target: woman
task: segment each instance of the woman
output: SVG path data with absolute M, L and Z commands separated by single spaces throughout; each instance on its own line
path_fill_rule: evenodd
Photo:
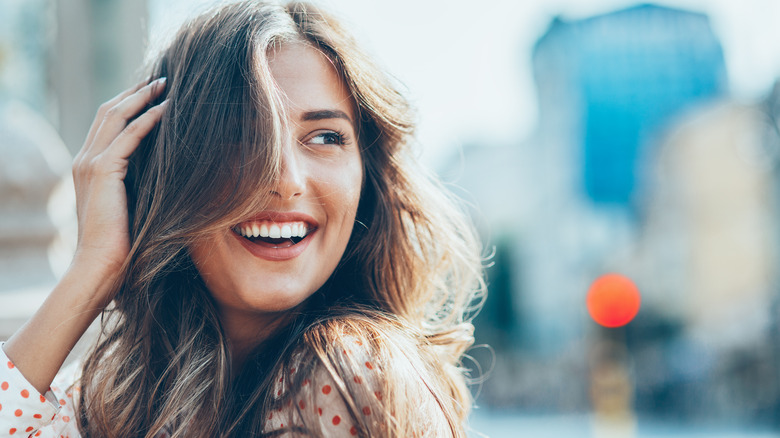
M 417 167 L 407 148 L 413 128 L 407 103 L 369 62 L 335 20 L 309 5 L 296 3 L 285 6 L 249 1 L 226 5 L 189 22 L 155 61 L 148 80 L 102 105 L 74 166 L 79 222 L 79 245 L 70 268 L 33 319 L 2 346 L 9 367 L 1 366 L 0 433 L 39 436 L 462 436 L 470 401 L 459 359 L 472 341 L 469 307 L 483 290 L 479 252 L 471 226 L 438 185 Z M 93 320 L 103 313 L 101 339 L 74 375 L 55 378 L 67 354 Z

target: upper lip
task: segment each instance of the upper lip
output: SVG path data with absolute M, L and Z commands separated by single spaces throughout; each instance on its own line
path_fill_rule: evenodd
M 254 215 L 238 223 L 237 225 L 247 223 L 265 221 L 280 222 L 278 223 L 289 222 L 304 222 L 311 228 L 317 228 L 319 224 L 313 217 L 301 212 L 290 212 L 266 211 Z

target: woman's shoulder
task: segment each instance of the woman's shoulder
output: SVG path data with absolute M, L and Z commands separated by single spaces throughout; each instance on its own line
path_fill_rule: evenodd
M 67 393 L 80 393 L 80 384 L 82 369 L 82 362 L 80 359 L 76 359 L 65 365 L 57 374 L 52 385 L 52 389 L 57 388 L 57 391 L 63 391 Z
M 426 358 L 424 340 L 413 330 L 391 316 L 376 313 L 352 312 L 323 318 L 312 324 L 303 332 L 301 340 L 288 361 L 278 368 L 278 377 L 273 390 L 275 405 L 270 414 L 268 424 L 271 430 L 284 429 L 284 424 L 297 426 L 321 436 L 347 436 L 347 432 L 353 435 L 368 436 L 447 436 L 458 435 L 452 431 L 451 394 Z

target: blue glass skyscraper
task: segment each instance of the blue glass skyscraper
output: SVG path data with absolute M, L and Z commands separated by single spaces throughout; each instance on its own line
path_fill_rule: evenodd
M 542 129 L 572 129 L 570 140 L 576 142 L 580 155 L 582 189 L 587 197 L 595 203 L 631 207 L 639 185 L 638 169 L 647 154 L 652 153 L 652 140 L 662 133 L 666 123 L 692 105 L 724 94 L 727 89 L 725 66 L 721 47 L 710 26 L 707 16 L 698 13 L 651 5 L 641 5 L 631 8 L 578 21 L 567 22 L 555 19 L 535 47 L 534 64 L 536 79 L 539 86 Z M 563 112 L 570 117 L 550 116 L 547 112 Z M 559 121 L 553 125 L 543 123 L 549 116 Z

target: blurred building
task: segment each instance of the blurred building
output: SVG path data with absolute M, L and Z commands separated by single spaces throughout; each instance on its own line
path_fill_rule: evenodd
M 762 104 L 745 105 L 727 101 L 691 113 L 680 119 L 662 142 L 650 165 L 651 184 L 644 202 L 643 222 L 634 260 L 641 268 L 640 279 L 646 286 L 648 314 L 678 322 L 674 331 L 659 332 L 659 322 L 646 318 L 631 329 L 630 346 L 635 355 L 639 406 L 647 410 L 691 418 L 706 417 L 778 424 L 775 413 L 780 399 L 780 377 L 776 371 L 780 365 L 777 304 L 778 294 L 778 155 L 777 116 L 766 110 L 780 103 L 780 93 L 775 93 Z
M 536 45 L 533 58 L 540 108 L 540 118 L 538 132 L 525 146 L 532 164 L 527 168 L 531 185 L 521 188 L 533 205 L 516 210 L 529 212 L 522 236 L 515 245 L 523 255 L 524 266 L 520 272 L 523 293 L 521 300 L 529 339 L 536 340 L 535 350 L 557 352 L 584 335 L 583 297 L 589 283 L 598 275 L 610 270 L 626 270 L 625 262 L 634 250 L 640 224 L 642 194 L 645 190 L 644 171 L 669 123 L 684 112 L 725 95 L 727 87 L 722 51 L 705 15 L 654 5 L 642 5 L 570 23 L 556 17 Z M 497 165 L 508 165 L 504 159 L 497 159 Z
M 642 311 L 633 323 L 617 334 L 630 353 L 637 409 L 644 413 L 713 418 L 735 416 L 748 420 L 776 405 L 778 378 L 769 372 L 777 362 L 771 348 L 777 278 L 776 156 L 766 137 L 768 118 L 759 106 L 730 103 L 722 49 L 706 15 L 662 6 L 642 5 L 573 22 L 556 17 L 536 45 L 533 61 L 541 112 L 537 133 L 521 145 L 469 147 L 442 173 L 462 187 L 474 204 L 477 221 L 496 252 L 490 276 L 490 298 L 478 320 L 478 337 L 497 348 L 493 387 L 489 380 L 481 396 L 493 403 L 560 410 L 587 408 L 588 349 L 602 333 L 586 314 L 584 300 L 589 284 L 599 275 L 615 270 L 634 279 L 643 293 Z M 753 390 L 757 378 L 767 379 L 758 398 L 735 396 Z
M 538 332 L 558 334 L 543 345 L 560 348 L 583 334 L 582 298 L 590 282 L 599 275 L 613 269 L 635 277 L 626 260 L 631 260 L 642 219 L 642 193 L 646 190 L 645 171 L 667 127 L 682 113 L 726 94 L 727 84 L 722 51 L 705 15 L 661 6 L 642 5 L 573 22 L 556 18 L 538 42 L 534 52 L 534 71 L 539 95 L 540 119 L 538 134 L 531 142 L 537 152 L 535 190 L 541 191 L 542 200 L 523 244 L 529 253 L 527 302 L 533 306 L 543 306 L 544 311 L 528 313 L 542 315 L 561 314 L 561 319 L 547 319 Z M 542 300 L 531 297 L 544 295 Z
M 665 281 L 655 283 L 651 304 L 665 313 L 677 315 L 684 322 L 690 335 L 714 348 L 721 349 L 738 347 L 766 335 L 770 322 L 770 305 L 777 280 L 777 199 L 774 151 L 767 148 L 765 133 L 768 119 L 758 106 L 725 102 L 687 115 L 660 145 L 650 170 L 655 179 L 647 196 L 639 250 L 646 259 L 646 271 L 663 274 Z
M 533 61 L 541 112 L 540 141 L 575 145 L 575 150 L 566 151 L 577 159 L 574 173 L 579 181 L 576 186 L 592 203 L 631 207 L 640 182 L 638 172 L 646 154 L 665 125 L 683 110 L 698 102 L 725 94 L 727 84 L 722 51 L 705 15 L 661 6 L 642 5 L 575 22 L 568 22 L 556 18 L 535 46 Z

